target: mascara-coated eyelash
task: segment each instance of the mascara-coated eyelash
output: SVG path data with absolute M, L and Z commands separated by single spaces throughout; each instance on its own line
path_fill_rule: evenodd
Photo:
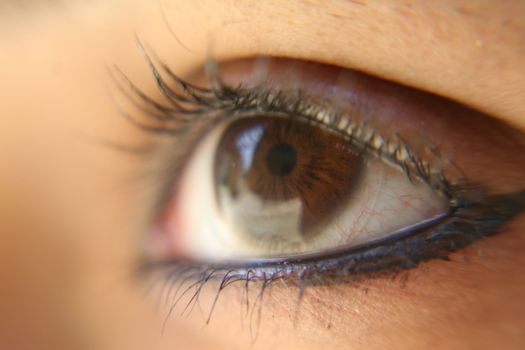
M 385 138 L 365 123 L 352 122 L 350 118 L 344 118 L 342 112 L 331 107 L 329 102 L 307 96 L 301 91 L 285 91 L 264 86 L 259 86 L 254 88 L 232 87 L 223 83 L 215 70 L 209 81 L 211 88 L 199 87 L 187 82 L 175 75 L 167 65 L 161 62 L 159 63 L 179 92 L 169 86 L 149 56 L 146 56 L 150 69 L 162 93 L 167 99 L 170 105 L 164 105 L 156 101 L 140 90 L 117 67 L 117 82 L 136 107 L 162 126 L 141 123 L 126 113 L 127 118 L 135 125 L 146 131 L 178 137 L 183 137 L 197 129 L 196 124 L 208 123 L 202 132 L 206 132 L 225 118 L 247 117 L 265 114 L 290 118 L 301 118 L 320 127 L 327 128 L 343 137 L 348 138 L 356 148 L 363 152 L 372 154 L 401 168 L 410 180 L 418 179 L 454 202 L 459 199 L 454 198 L 454 187 L 444 174 L 442 168 L 433 168 L 430 163 L 418 157 L 398 135 L 391 139 Z M 214 62 L 208 63 L 214 67 Z
M 523 192 L 505 196 L 484 196 L 481 188 L 465 182 L 452 184 L 444 175 L 442 169 L 432 167 L 430 163 L 422 160 L 399 138 L 393 141 L 378 135 L 374 129 L 362 124 L 343 119 L 340 111 L 331 109 L 327 101 L 312 98 L 298 91 L 285 91 L 262 86 L 251 88 L 228 86 L 219 79 L 217 69 L 211 69 L 210 88 L 202 88 L 186 82 L 178 77 L 163 63 L 159 63 L 163 71 L 170 79 L 170 84 L 166 81 L 150 58 L 146 56 L 152 72 L 163 95 L 167 98 L 168 104 L 163 105 L 150 98 L 131 83 L 123 74 L 119 74 L 118 80 L 125 83 L 123 91 L 129 93 L 133 104 L 159 124 L 143 124 L 131 119 L 138 126 L 148 131 L 178 137 L 177 146 L 187 142 L 185 150 L 191 149 L 200 137 L 223 119 L 238 115 L 242 116 L 268 114 L 302 118 L 337 132 L 350 139 L 358 149 L 391 162 L 401 168 L 410 179 L 422 181 L 450 200 L 450 210 L 447 217 L 379 242 L 356 247 L 348 251 L 319 256 L 312 256 L 290 259 L 272 259 L 250 262 L 242 265 L 220 264 L 208 265 L 185 261 L 147 261 L 144 266 L 148 269 L 161 267 L 171 269 L 170 278 L 195 278 L 200 284 L 215 279 L 222 279 L 221 287 L 235 280 L 256 280 L 271 281 L 282 279 L 325 281 L 335 276 L 350 276 L 389 271 L 416 266 L 419 262 L 434 258 L 446 258 L 448 253 L 458 249 L 481 237 L 496 233 L 506 221 L 523 209 Z M 173 174 L 165 189 L 172 185 L 187 156 L 187 152 L 181 152 L 174 166 L 168 170 Z

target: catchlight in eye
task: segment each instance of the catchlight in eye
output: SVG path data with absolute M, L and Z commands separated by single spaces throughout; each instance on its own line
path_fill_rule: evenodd
M 435 191 L 427 183 L 409 177 L 399 166 L 395 166 L 377 154 L 356 146 L 355 140 L 341 132 L 337 132 L 322 123 L 293 116 L 282 116 L 267 114 L 226 120 L 206 135 L 192 154 L 175 191 L 175 195 L 162 224 L 163 242 L 169 246 L 164 251 L 172 258 L 182 258 L 205 262 L 297 257 L 308 255 L 322 255 L 328 252 L 344 250 L 389 238 L 446 213 L 449 207 L 448 199 Z

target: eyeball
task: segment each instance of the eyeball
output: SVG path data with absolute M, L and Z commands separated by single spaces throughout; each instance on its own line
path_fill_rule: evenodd
M 422 181 L 410 177 L 399 167 L 355 144 L 351 139 L 319 123 L 291 117 L 270 114 L 237 118 L 223 122 L 205 136 L 193 152 L 181 175 L 161 226 L 166 251 L 170 256 L 198 261 L 237 261 L 272 258 L 289 258 L 325 254 L 365 245 L 394 237 L 446 214 L 449 208 L 449 200 Z

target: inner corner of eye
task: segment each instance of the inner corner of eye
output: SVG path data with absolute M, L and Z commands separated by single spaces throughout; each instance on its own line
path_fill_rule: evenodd
M 350 140 L 317 125 L 294 118 L 269 115 L 240 117 L 222 123 L 205 136 L 193 152 L 183 171 L 174 196 L 166 209 L 158 242 L 163 245 L 162 251 L 172 259 L 181 258 L 204 262 L 229 261 L 241 261 L 249 259 L 280 258 L 294 257 L 348 249 L 387 239 L 424 224 L 448 211 L 448 201 L 422 181 L 411 181 L 402 170 L 357 148 Z

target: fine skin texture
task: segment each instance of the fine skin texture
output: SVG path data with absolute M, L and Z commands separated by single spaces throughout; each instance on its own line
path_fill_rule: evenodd
M 525 131 L 525 5 L 524 1 L 390 1 L 299 1 L 231 1 L 136 0 L 87 2 L 0 2 L 0 330 L 0 349 L 320 349 L 432 349 L 492 348 L 517 349 L 525 347 L 525 255 L 525 214 L 508 223 L 505 233 L 479 241 L 452 256 L 452 262 L 433 260 L 400 275 L 308 288 L 299 309 L 295 312 L 296 288 L 276 285 L 265 295 L 263 313 L 254 330 L 241 318 L 240 289 L 225 289 L 209 326 L 203 328 L 215 288 L 206 289 L 202 297 L 203 317 L 196 308 L 188 318 L 173 314 L 161 335 L 162 322 L 168 308 L 142 296 L 148 281 L 135 275 L 141 254 L 153 190 L 142 180 L 147 170 L 140 158 L 106 147 L 104 139 L 137 146 L 155 140 L 135 128 L 120 116 L 113 97 L 116 93 L 107 68 L 115 64 L 133 78 L 134 82 L 153 96 L 157 92 L 136 42 L 136 34 L 183 77 L 200 68 L 211 53 L 217 61 L 260 55 L 271 55 L 310 60 L 358 70 L 459 101 Z M 525 164 L 512 164 L 518 183 Z M 498 168 L 498 159 L 491 160 L 494 168 Z M 251 299 L 258 297 L 254 288 Z

